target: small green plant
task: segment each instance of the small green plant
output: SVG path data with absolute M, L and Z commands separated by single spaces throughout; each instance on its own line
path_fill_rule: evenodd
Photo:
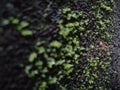
M 10 17 L 8 19 L 4 19 L 2 23 L 2 25 L 14 25 L 15 26 L 15 30 L 19 31 L 20 32 L 22 36 L 29 36 L 33 35 L 32 31 L 27 29 L 26 27 L 30 26 L 28 25 L 30 24 L 26 21 L 20 21 L 18 18 Z

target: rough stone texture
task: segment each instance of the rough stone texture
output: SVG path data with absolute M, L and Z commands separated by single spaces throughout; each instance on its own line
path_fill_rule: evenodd
M 114 24 L 115 30 L 114 28 L 113 42 L 113 46 L 112 53 L 113 51 L 112 56 L 113 57 L 112 64 L 112 73 L 113 71 L 112 77 L 112 81 L 111 86 L 112 84 L 112 90 L 120 90 L 120 0 L 115 0 L 115 11 L 116 9 L 115 15 Z
M 0 90 L 32 90 L 33 85 L 33 81 L 28 78 L 26 74 L 25 76 L 24 69 L 22 69 L 19 65 L 27 62 L 27 56 L 28 56 L 31 49 L 33 39 L 29 38 L 30 39 L 22 38 L 21 37 L 18 33 L 14 32 L 13 32 L 12 28 L 6 28 L 2 27 L 1 23 L 1 19 L 6 15 L 10 14 L 9 10 L 12 11 L 10 10 L 12 9 L 7 10 L 5 2 L 4 4 L 4 2 L 2 2 L 7 0 L 3 0 L 1 1 L 0 2 L 0 11 L 1 9 L 0 14 Z M 10 3 L 8 2 L 10 4 L 7 4 L 9 6 L 11 6 Z M 5 14 L 2 13 L 6 12 L 5 13 Z
M 2 28 L 0 28 L 0 90 L 30 90 L 32 87 L 32 83 L 24 73 L 23 69 L 20 68 L 19 64 L 26 63 L 27 58 L 25 58 L 29 53 L 30 43 L 28 43 L 29 41 L 30 40 L 20 39 L 19 36 L 14 33 L 11 32 L 13 31 L 9 31 L 9 35 L 8 33 L 2 33 Z M 12 37 L 15 36 L 16 36 L 16 39 Z M 24 41 L 26 42 L 21 42 Z M 2 42 L 3 41 L 5 42 Z M 25 47 L 26 46 L 28 47 Z

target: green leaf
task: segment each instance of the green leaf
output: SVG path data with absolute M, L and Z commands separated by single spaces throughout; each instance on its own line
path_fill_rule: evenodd
M 57 78 L 55 77 L 49 77 L 49 84 L 53 84 L 57 82 Z
M 71 28 L 64 28 L 60 30 L 59 34 L 63 36 L 63 37 L 67 37 L 73 29 Z M 71 26 L 72 26 L 72 25 L 71 24 Z
M 74 66 L 71 64 L 62 64 L 64 65 L 64 69 L 68 70 L 69 69 L 70 69 Z
M 14 24 L 18 24 L 19 23 L 19 19 L 16 18 L 12 20 L 13 25 Z
M 40 90 L 47 90 L 45 88 L 47 87 L 47 83 L 45 82 L 43 82 L 39 85 L 41 86 L 37 89 Z M 35 90 L 36 90 L 36 89 L 35 88 Z
M 65 14 L 67 12 L 71 11 L 71 8 L 67 8 L 69 7 L 65 8 L 64 7 L 63 12 Z
M 57 41 L 54 41 L 50 43 L 50 46 L 58 48 L 60 48 L 62 44 L 61 43 Z
M 20 24 L 21 27 L 24 28 L 28 26 L 30 24 L 28 22 L 24 21 L 23 20 Z
M 53 65 L 55 65 L 55 59 L 50 57 L 49 59 L 48 57 L 48 64 L 49 68 L 52 68 Z
M 29 58 L 29 62 L 35 62 L 33 61 L 37 58 L 37 54 L 34 52 L 30 54 Z
M 34 76 L 38 74 L 38 70 L 35 70 L 31 71 L 31 73 L 29 75 L 30 78 L 34 77 L 36 77 Z
M 40 47 L 39 50 L 39 54 L 43 54 L 45 52 L 45 48 L 44 47 Z
M 24 36 L 31 36 L 33 34 L 32 31 L 28 30 L 25 30 L 21 31 L 21 34 Z
M 39 46 L 45 43 L 45 41 L 37 41 L 36 46 Z
M 61 65 L 66 61 L 64 60 L 61 60 L 57 61 L 55 65 Z
M 32 65 L 29 65 L 25 67 L 25 72 L 29 77 L 30 73 L 31 68 L 32 70 Z
M 49 70 L 45 67 L 42 71 L 42 73 L 47 73 L 48 71 Z
M 88 82 L 90 83 L 88 84 L 92 84 L 94 82 L 91 78 Z
M 43 62 L 42 61 L 38 61 L 34 64 L 40 69 L 42 69 Z

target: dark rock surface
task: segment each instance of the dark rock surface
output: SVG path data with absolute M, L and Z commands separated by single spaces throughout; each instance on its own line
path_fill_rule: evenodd
M 112 77 L 112 81 L 111 86 L 112 84 L 112 90 L 120 90 L 120 0 L 116 0 L 115 3 L 115 14 L 114 23 L 114 27 L 113 42 L 112 57 L 112 74 L 113 72 Z

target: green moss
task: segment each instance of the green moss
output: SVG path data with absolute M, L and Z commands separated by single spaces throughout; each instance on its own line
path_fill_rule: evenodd
M 2 24 L 6 26 L 7 25 L 13 25 L 15 31 L 17 31 L 23 36 L 32 36 L 33 34 L 33 32 L 25 27 L 29 27 L 29 23 L 26 21 L 21 21 L 17 18 L 11 17 L 8 18 L 3 20 Z
M 100 41 L 107 42 L 110 40 L 110 31 L 108 30 L 107 29 L 110 24 L 110 20 L 108 17 L 108 13 L 111 14 L 113 10 L 112 9 L 112 5 L 113 1 L 112 0 L 108 1 L 98 0 L 99 1 L 89 2 L 88 6 L 89 11 L 86 11 L 86 7 L 79 10 L 74 8 L 72 8 L 72 3 L 66 7 L 63 8 L 60 15 L 60 19 L 56 22 L 58 29 L 57 35 L 58 35 L 57 39 L 50 41 L 44 40 L 40 41 L 40 40 L 37 41 L 34 49 L 35 49 L 34 53 L 31 53 L 29 57 L 29 61 L 30 63 L 26 66 L 25 67 L 25 71 L 28 76 L 33 78 L 37 78 L 38 79 L 36 83 L 35 89 L 36 90 L 45 90 L 49 88 L 49 86 L 53 86 L 56 87 L 61 90 L 66 90 L 70 87 L 72 87 L 71 90 L 75 90 L 75 86 L 79 88 L 79 90 L 105 90 L 107 89 L 107 85 L 109 85 L 109 75 L 108 70 L 110 59 L 110 54 L 108 55 L 105 54 L 109 52 L 109 48 L 105 48 L 104 50 L 100 49 L 100 44 L 99 46 Z M 70 81 L 77 78 L 81 78 L 83 79 L 78 81 L 79 84 L 73 84 L 73 86 L 69 86 L 69 84 L 65 82 L 61 82 L 65 80 Z M 18 26 L 18 30 L 21 30 L 21 28 L 25 28 L 29 25 L 28 23 L 23 21 L 20 24 L 21 27 Z M 88 2 L 86 1 L 85 0 L 83 5 Z M 74 75 L 77 77 L 72 77 L 72 75 Z M 80 1 L 78 1 L 82 3 L 84 2 Z M 37 87 L 40 89 L 36 89 Z M 33 63 L 30 62 L 35 62 Z

